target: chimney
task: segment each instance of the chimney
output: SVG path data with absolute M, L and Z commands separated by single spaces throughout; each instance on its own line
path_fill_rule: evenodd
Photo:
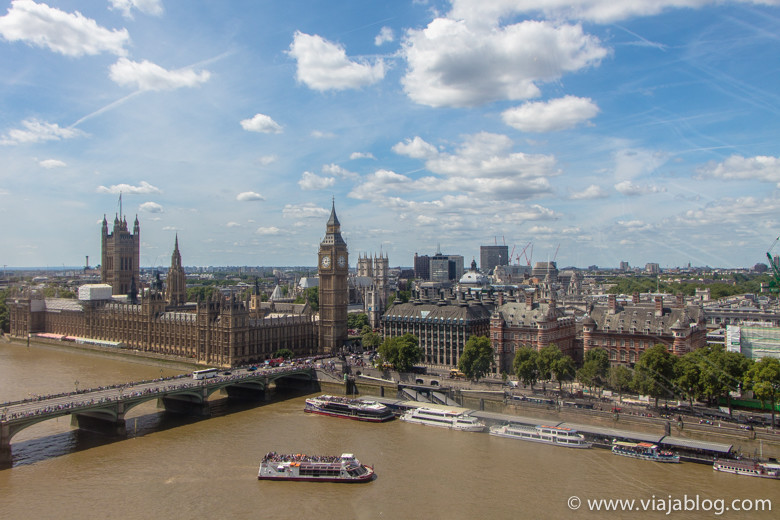
M 676 306 L 679 308 L 684 308 L 685 306 L 685 300 L 684 295 L 683 293 L 679 293 L 677 294 L 676 295 Z
M 526 292 L 525 297 L 526 309 L 528 310 L 532 310 L 533 308 L 533 300 L 534 300 L 532 292 Z
M 616 295 L 611 293 L 608 297 L 608 303 L 609 313 L 614 315 L 617 311 L 617 304 Z
M 498 305 L 500 306 L 504 304 L 504 295 L 502 291 L 499 291 L 498 294 Z
M 658 317 L 663 316 L 663 297 L 661 296 L 655 296 L 655 316 Z
M 632 295 L 632 303 L 635 304 L 639 304 L 640 302 L 640 293 L 638 292 L 634 292 Z

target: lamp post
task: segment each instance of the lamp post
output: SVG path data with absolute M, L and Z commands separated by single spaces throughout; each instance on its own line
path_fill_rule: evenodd
M 78 393 L 78 389 L 79 381 L 77 380 L 74 382 L 75 386 L 75 392 Z

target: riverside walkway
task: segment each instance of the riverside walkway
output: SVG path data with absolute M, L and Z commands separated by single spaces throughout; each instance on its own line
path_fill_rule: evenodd
M 158 400 L 158 406 L 167 411 L 205 416 L 209 416 L 208 399 L 214 392 L 224 389 L 230 397 L 264 399 L 270 384 L 304 388 L 316 380 L 316 371 L 309 365 L 296 365 L 284 367 L 254 369 L 250 367 L 218 371 L 218 376 L 196 381 L 190 374 L 166 378 L 82 390 L 54 395 L 40 396 L 14 402 L 0 403 L 0 451 L 11 452 L 11 438 L 20 431 L 37 423 L 67 415 L 72 416 L 72 425 L 85 429 L 94 430 L 117 435 L 125 434 L 125 415 L 131 408 L 151 400 Z

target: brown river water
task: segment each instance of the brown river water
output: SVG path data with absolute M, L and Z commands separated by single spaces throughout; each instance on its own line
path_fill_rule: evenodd
M 47 421 L 26 429 L 13 438 L 11 467 L 0 468 L 0 517 L 4 519 L 267 519 L 446 519 L 669 518 L 777 518 L 780 507 L 780 482 L 718 473 L 708 466 L 689 463 L 674 465 L 640 461 L 614 455 L 603 449 L 577 450 L 494 437 L 486 434 L 457 432 L 396 421 L 371 424 L 303 413 L 304 395 L 288 395 L 260 405 L 234 404 L 218 396 L 212 404 L 215 418 L 199 420 L 165 414 L 148 402 L 127 414 L 128 439 L 110 439 L 74 429 L 65 418 Z M 180 374 L 184 371 L 94 353 L 0 343 L 0 403 L 45 394 L 90 387 Z M 376 469 L 377 479 L 364 485 L 257 481 L 258 460 L 268 451 L 337 455 L 348 451 Z M 629 511 L 594 511 L 588 502 L 600 499 L 635 500 Z

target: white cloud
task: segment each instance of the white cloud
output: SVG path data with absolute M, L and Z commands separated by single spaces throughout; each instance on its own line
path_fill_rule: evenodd
M 267 166 L 274 163 L 278 161 L 278 157 L 275 155 L 267 155 L 259 158 L 258 161 L 261 165 L 266 166 Z
M 376 46 L 380 46 L 385 43 L 394 41 L 394 34 L 392 29 L 385 26 L 381 28 L 379 34 L 375 38 L 374 42 Z
M 163 13 L 163 8 L 161 0 L 109 0 L 111 5 L 108 8 L 121 11 L 124 17 L 129 19 L 133 19 L 132 13 L 132 9 L 136 9 L 145 14 L 156 16 L 161 16 Z
M 345 179 L 355 180 L 360 178 L 360 175 L 358 173 L 350 171 L 336 164 L 332 163 L 331 164 L 322 166 L 323 173 L 336 176 L 337 177 Z
M 139 211 L 151 213 L 163 213 L 163 207 L 155 202 L 145 202 L 139 206 Z
M 169 71 L 160 66 L 149 61 L 135 62 L 123 57 L 111 66 L 109 76 L 116 83 L 122 86 L 133 87 L 142 91 L 151 91 L 172 90 L 184 87 L 194 87 L 209 80 L 211 72 L 207 71 L 196 72 L 189 68 L 185 68 Z
M 282 127 L 269 116 L 264 114 L 258 113 L 250 119 L 241 120 L 240 124 L 244 130 L 249 131 L 263 133 L 282 133 Z
M 39 161 L 39 165 L 44 168 L 49 169 L 63 167 L 67 166 L 66 163 L 60 160 L 52 159 L 45 160 Z
M 330 210 L 316 206 L 312 203 L 298 204 L 300 205 L 287 204 L 283 209 L 283 216 L 286 218 L 300 219 L 305 218 L 327 218 L 330 214 Z
M 145 181 L 141 181 L 140 186 L 135 186 L 124 184 L 113 185 L 109 187 L 102 186 L 102 185 L 97 188 L 97 193 L 118 194 L 142 194 L 161 193 L 161 190 Z
M 425 159 L 435 157 L 438 155 L 438 150 L 432 145 L 428 143 L 418 136 L 416 136 L 412 139 L 407 139 L 402 143 L 398 143 L 391 148 L 395 153 L 417 159 Z
M 331 139 L 336 137 L 335 133 L 329 132 L 325 132 L 317 130 L 313 130 L 310 135 L 315 138 L 318 139 Z
M 276 227 L 272 226 L 270 227 L 259 227 L 255 232 L 256 234 L 263 235 L 277 235 L 281 234 L 281 230 Z
M 298 183 L 301 189 L 306 190 L 319 190 L 328 188 L 333 186 L 336 180 L 335 177 L 322 177 L 307 171 L 305 171 Z
M 130 42 L 127 29 L 111 30 L 99 26 L 95 20 L 85 17 L 77 11 L 70 14 L 42 3 L 38 4 L 31 0 L 14 0 L 6 15 L 0 18 L 0 33 L 8 42 L 22 41 L 30 45 L 46 48 L 58 53 L 69 56 L 95 55 L 105 51 L 123 57 L 126 53 L 125 46 Z
M 604 198 L 608 197 L 608 193 L 604 189 L 597 185 L 590 185 L 584 190 L 580 192 L 572 194 L 569 198 L 576 200 L 586 200 Z
M 517 107 L 506 110 L 502 114 L 502 120 L 508 125 L 525 132 L 546 132 L 563 130 L 573 128 L 579 124 L 595 117 L 599 111 L 598 106 L 589 98 L 581 98 L 573 96 L 564 97 L 543 102 L 529 102 Z
M 511 153 L 512 140 L 504 135 L 481 132 L 467 137 L 454 154 L 441 153 L 437 156 L 428 160 L 425 166 L 432 172 L 451 176 L 480 177 L 528 178 L 557 175 L 561 172 L 554 168 L 556 159 L 552 156 L 536 154 L 527 154 L 520 152 Z
M 544 21 L 526 21 L 505 27 L 477 28 L 458 20 L 436 18 L 424 30 L 409 30 L 401 50 L 409 65 L 402 81 L 405 92 L 414 102 L 435 107 L 449 106 L 456 107 L 475 106 L 499 100 L 529 99 L 541 95 L 536 83 L 556 80 L 566 73 L 598 64 L 608 53 L 596 37 L 584 34 L 580 25 L 554 24 Z
M 266 200 L 259 193 L 253 192 L 243 192 L 237 195 L 236 200 L 241 201 L 259 201 Z
M 653 172 L 665 163 L 668 159 L 667 154 L 641 149 L 621 149 L 613 153 L 613 159 L 615 163 L 615 176 L 616 180 L 630 180 L 642 175 L 646 175 Z
M 351 161 L 352 160 L 361 159 L 367 158 L 368 159 L 375 159 L 375 157 L 372 153 L 368 152 L 353 152 L 350 156 Z
M 36 119 L 25 120 L 21 123 L 24 129 L 13 129 L 0 138 L 0 144 L 5 145 L 12 145 L 32 143 L 73 138 L 86 135 L 84 132 L 74 128 L 61 128 L 58 124 L 39 121 Z
M 341 90 L 358 88 L 375 83 L 383 78 L 385 73 L 384 62 L 376 59 L 373 64 L 366 60 L 354 61 L 347 57 L 345 50 L 341 45 L 328 41 L 317 35 L 311 35 L 296 31 L 288 52 L 297 62 L 296 79 L 312 89 L 321 91 L 332 90 Z
M 238 223 L 233 221 L 231 221 L 226 224 L 226 227 L 231 228 L 241 227 L 241 224 Z
M 778 188 L 780 188 L 780 158 L 769 156 L 744 157 L 739 155 L 732 155 L 724 161 L 720 163 L 711 162 L 697 169 L 697 171 L 700 177 L 707 177 L 718 178 L 728 180 L 754 180 L 775 183 Z
M 361 184 L 353 189 L 349 194 L 350 197 L 362 200 L 375 200 L 382 197 L 389 191 L 399 192 L 413 190 L 414 182 L 408 177 L 386 169 L 380 169 L 366 176 Z
M 625 180 L 614 185 L 615 189 L 622 194 L 628 196 L 635 196 L 647 194 L 665 192 L 665 188 L 653 185 L 639 185 L 632 182 L 633 181 Z
M 636 17 L 655 15 L 667 10 L 677 8 L 697 8 L 705 6 L 723 4 L 723 0 L 574 0 L 492 0 L 488 2 L 481 0 L 452 0 L 453 8 L 449 16 L 458 19 L 466 19 L 474 23 L 492 24 L 502 17 L 518 14 L 534 14 L 541 13 L 546 17 L 552 19 L 587 20 L 593 22 L 605 24 Z M 761 5 L 778 5 L 777 0 L 733 0 L 739 3 L 747 3 Z

